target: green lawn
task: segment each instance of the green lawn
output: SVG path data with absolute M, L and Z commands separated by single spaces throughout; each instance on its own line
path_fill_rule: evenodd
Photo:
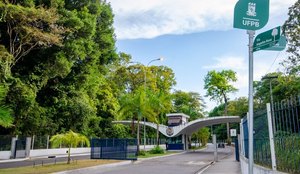
M 62 171 L 78 169 L 79 168 L 89 167 L 93 166 L 106 164 L 120 162 L 119 160 L 96 160 L 90 159 L 88 160 L 79 160 L 70 164 L 66 164 L 66 162 L 54 164 L 46 164 L 42 166 L 41 165 L 33 167 L 34 166 L 20 167 L 16 168 L 0 169 L 0 174 L 44 174 Z M 146 152 L 144 156 L 138 156 L 138 158 L 147 158 L 161 156 L 178 153 L 179 152 L 166 152 L 163 154 L 151 154 L 147 152 Z
M 164 154 L 151 154 L 147 152 L 146 152 L 144 156 L 140 155 L 142 156 L 138 156 L 138 158 L 147 158 L 159 156 L 165 156 L 166 155 L 178 153 L 179 152 L 167 152 L 169 151 L 165 152 Z
M 62 163 L 43 165 L 45 166 L 37 166 L 35 167 L 31 166 L 14 168 L 4 169 L 0 169 L 0 173 L 3 174 L 43 174 L 57 172 L 61 171 L 72 170 L 80 168 L 88 167 L 105 164 L 120 162 L 121 161 L 115 160 L 78 160 L 77 162 L 73 162 L 70 164 Z

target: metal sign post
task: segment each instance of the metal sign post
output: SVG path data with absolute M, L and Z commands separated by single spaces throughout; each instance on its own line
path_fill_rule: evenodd
M 249 30 L 248 29 L 247 33 L 249 36 L 249 98 L 249 120 L 249 166 L 248 171 L 249 169 L 249 174 L 252 174 L 253 172 L 253 38 L 254 40 L 255 31 Z
M 249 164 L 248 166 L 249 174 L 253 174 L 253 42 L 255 31 L 262 28 L 267 24 L 269 17 L 269 0 L 239 0 L 236 4 L 234 10 L 234 22 L 233 27 L 236 28 L 243 29 L 247 30 L 247 34 L 249 35 Z

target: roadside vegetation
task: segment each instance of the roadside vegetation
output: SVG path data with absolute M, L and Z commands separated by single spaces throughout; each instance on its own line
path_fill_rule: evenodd
M 57 172 L 61 171 L 72 170 L 81 168 L 94 166 L 99 165 L 114 163 L 121 162 L 117 160 L 75 160 L 77 161 L 73 161 L 69 164 L 65 163 L 50 164 L 46 164 L 33 167 L 34 166 L 22 167 L 16 168 L 0 169 L 0 173 L 3 174 L 13 174 L 11 173 L 20 174 L 43 174 Z

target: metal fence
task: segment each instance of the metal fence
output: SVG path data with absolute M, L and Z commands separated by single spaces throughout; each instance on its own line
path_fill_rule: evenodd
M 11 147 L 11 143 L 12 139 L 13 136 L 9 135 L 0 135 L 0 151 L 10 151 Z
M 274 121 L 275 125 L 274 131 L 275 149 L 277 168 L 278 170 L 287 172 L 292 173 L 300 173 L 300 114 L 300 96 L 298 97 L 294 97 L 274 104 Z
M 137 160 L 137 139 L 103 139 L 93 138 L 91 141 L 91 159 L 109 159 L 128 160 Z
M 253 133 L 254 131 L 253 138 L 253 159 L 256 164 L 259 164 L 265 166 L 271 166 L 271 157 L 269 139 L 268 128 L 267 115 L 267 111 L 265 109 L 254 112 L 253 125 Z M 248 158 L 249 154 L 249 150 L 248 148 L 249 144 L 248 137 L 249 136 L 248 131 L 248 119 L 244 117 L 243 126 L 244 144 L 244 148 L 245 152 L 244 153 L 246 158 Z
M 276 161 L 277 170 L 285 172 L 294 173 L 300 173 L 300 106 L 300 97 L 295 97 L 280 102 L 274 103 L 272 111 L 272 121 L 273 125 L 274 141 Z M 271 154 L 270 145 L 268 125 L 267 114 L 267 110 L 259 110 L 261 111 L 254 112 L 253 125 L 254 132 L 253 137 L 253 154 L 254 162 L 260 165 L 272 168 Z M 248 158 L 248 122 L 247 117 L 244 117 L 242 124 L 241 122 L 242 127 L 243 141 L 243 148 L 245 157 Z

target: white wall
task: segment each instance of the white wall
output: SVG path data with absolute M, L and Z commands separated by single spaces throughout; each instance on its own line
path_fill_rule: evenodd
M 6 159 L 10 159 L 11 152 L 9 151 L 0 151 L 0 158 L 1 160 Z
M 284 173 L 276 171 L 272 171 L 272 169 L 267 168 L 254 164 L 253 169 L 253 173 L 256 174 L 287 174 L 285 173 Z M 242 174 L 248 174 L 248 159 L 246 158 L 242 155 L 240 155 L 240 162 Z
M 35 157 L 39 157 L 58 156 L 62 156 L 67 155 L 66 150 L 67 152 L 68 148 L 61 148 L 57 149 L 42 149 L 30 150 L 30 156 L 28 156 L 32 158 Z M 71 156 L 73 155 L 86 154 L 86 155 L 90 154 L 90 152 L 91 148 L 89 147 L 87 148 L 71 148 Z M 10 159 L 10 156 L 11 152 L 9 151 L 0 151 L 0 158 L 1 160 Z M 146 145 L 145 148 L 147 151 L 155 147 L 155 145 Z M 140 145 L 140 149 L 143 150 L 144 150 L 144 146 L 142 145 Z M 161 148 L 165 149 L 165 145 L 160 145 Z
M 30 157 L 36 157 L 45 156 L 60 155 L 64 155 L 68 154 L 65 152 L 68 151 L 68 148 L 61 148 L 57 149 L 42 149 L 30 150 Z M 92 148 L 71 148 L 71 155 L 82 154 L 89 154 L 91 149 Z

